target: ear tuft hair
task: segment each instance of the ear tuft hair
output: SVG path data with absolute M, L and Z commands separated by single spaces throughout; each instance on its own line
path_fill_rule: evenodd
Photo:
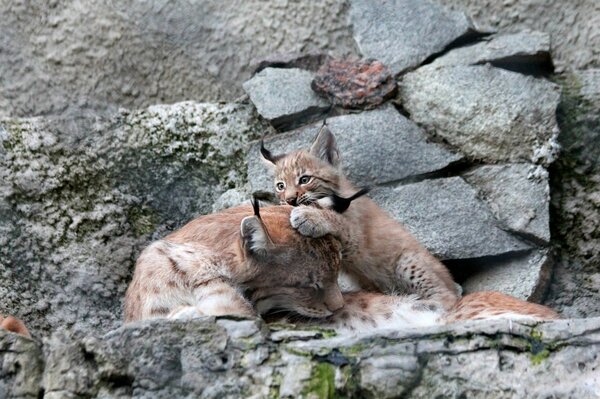
M 273 155 L 270 151 L 265 148 L 264 144 L 264 140 L 261 140 L 260 145 L 260 152 L 263 158 L 264 159 L 269 162 L 275 165 L 277 161 L 283 157 L 283 155 Z
M 254 193 L 252 196 L 251 202 L 255 216 L 260 219 L 260 203 L 258 199 Z
M 347 198 L 341 197 L 334 193 L 326 197 L 320 199 L 316 202 L 323 208 L 331 209 L 339 213 L 342 213 L 346 211 L 350 205 L 352 201 L 368 193 L 372 189 L 369 187 L 364 187 L 357 192 L 351 196 Z

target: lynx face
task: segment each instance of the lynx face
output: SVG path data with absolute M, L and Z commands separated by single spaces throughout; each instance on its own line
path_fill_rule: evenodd
M 286 154 L 273 156 L 263 145 L 260 152 L 265 160 L 275 165 L 275 176 L 274 185 L 276 194 L 282 204 L 288 204 L 294 206 L 312 204 L 320 199 L 339 193 L 340 188 L 341 172 L 339 168 L 339 156 L 334 137 L 328 130 L 322 130 L 316 138 L 309 151 L 297 151 Z
M 275 220 L 274 215 L 265 211 L 272 209 L 275 213 L 279 207 L 265 209 L 261 221 L 265 221 L 261 228 L 266 232 L 265 238 L 259 238 L 261 250 L 250 250 L 247 259 L 252 268 L 258 270 L 256 276 L 246 283 L 248 299 L 253 302 L 258 313 L 263 314 L 273 311 L 282 310 L 291 311 L 304 316 L 320 318 L 329 316 L 344 304 L 337 280 L 341 265 L 341 244 L 330 236 L 319 239 L 308 239 L 293 231 L 289 225 L 289 208 L 284 206 L 283 220 Z M 243 230 L 247 228 L 242 221 L 242 236 L 248 236 Z M 255 230 L 248 233 L 256 234 Z M 251 243 L 245 247 L 254 245 Z

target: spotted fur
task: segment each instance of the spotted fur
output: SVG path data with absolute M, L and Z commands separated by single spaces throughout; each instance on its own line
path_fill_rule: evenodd
M 299 235 L 290 225 L 291 206 L 263 207 L 261 216 L 254 215 L 251 206 L 241 206 L 215 214 L 199 217 L 165 238 L 153 243 L 140 254 L 125 300 L 125 321 L 167 317 L 172 318 L 187 318 L 202 315 L 231 315 L 253 316 L 276 309 L 289 310 L 308 317 L 327 317 L 344 304 L 336 281 L 340 266 L 341 243 L 332 237 L 315 239 Z
M 269 154 L 265 159 L 274 165 L 275 185 L 276 192 L 281 202 L 297 206 L 291 213 L 291 223 L 301 234 L 316 238 L 330 233 L 341 240 L 344 250 L 342 269 L 364 288 L 385 293 L 402 293 L 415 294 L 422 298 L 440 303 L 446 309 L 450 309 L 459 299 L 457 287 L 446 267 L 416 240 L 403 226 L 366 196 L 360 197 L 341 215 L 333 211 L 325 211 L 303 205 L 312 205 L 322 199 L 337 195 L 348 197 L 358 191 L 345 177 L 340 167 L 339 153 L 332 133 L 324 126 L 309 150 L 301 150 L 282 155 Z

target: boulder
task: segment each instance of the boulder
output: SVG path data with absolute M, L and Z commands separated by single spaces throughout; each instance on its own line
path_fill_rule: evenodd
M 460 160 L 461 156 L 448 150 L 441 145 L 428 142 L 426 136 L 419 127 L 398 112 L 390 104 L 377 109 L 360 113 L 340 116 L 327 119 L 327 126 L 335 136 L 340 152 L 343 168 L 351 181 L 359 185 L 368 185 L 381 184 L 431 173 L 442 169 Z M 288 134 L 271 136 L 265 140 L 265 146 L 276 154 L 309 147 L 322 125 L 318 123 Z M 272 175 L 267 165 L 262 161 L 258 144 L 254 144 L 248 152 L 248 179 L 252 191 L 273 191 Z
M 444 50 L 449 44 L 474 33 L 474 29 L 469 20 L 463 13 L 450 10 L 436 3 L 425 0 L 394 0 L 382 2 L 374 2 L 367 0 L 351 0 L 350 5 L 350 19 L 352 23 L 354 37 L 360 51 L 364 57 L 377 59 L 388 65 L 394 74 L 398 74 L 414 68 L 418 66 L 429 57 Z
M 373 200 L 407 228 L 424 246 L 441 259 L 465 259 L 499 255 L 527 249 L 531 246 L 499 228 L 498 223 L 486 206 L 478 200 L 476 191 L 460 177 L 428 180 L 417 183 L 397 186 L 379 187 L 370 194 Z
M 560 87 L 548 81 L 488 66 L 477 66 L 425 67 L 405 75 L 400 83 L 400 98 L 403 106 L 409 113 L 412 119 L 452 145 L 458 148 L 472 159 L 491 161 L 532 162 L 547 165 L 555 159 L 558 146 L 556 139 L 559 132 L 556 120 L 556 111 L 560 98 Z
M 245 144 L 259 137 L 267 126 L 259 120 L 251 106 L 238 104 L 203 104 L 187 102 L 172 105 L 156 106 L 134 112 L 124 111 L 106 120 L 3 119 L 0 124 L 0 290 L 2 297 L 0 312 L 14 314 L 24 320 L 32 332 L 45 335 L 59 327 L 88 331 L 105 331 L 120 323 L 122 300 L 138 253 L 150 240 L 158 238 L 200 214 L 211 212 L 213 202 L 227 189 L 245 184 Z
M 487 204 L 496 218 L 501 221 L 504 227 L 512 231 L 520 233 L 543 244 L 547 244 L 550 240 L 549 211 L 550 192 L 548 182 L 548 174 L 546 170 L 537 166 L 529 164 L 506 164 L 502 165 L 485 165 L 463 175 L 464 179 L 478 189 L 480 196 Z
M 330 108 L 330 103 L 316 94 L 311 88 L 311 83 L 314 75 L 308 71 L 295 68 L 266 68 L 244 83 L 243 87 L 256 107 L 259 114 L 266 119 L 270 121 L 273 126 L 279 130 L 287 130 L 318 119 L 324 115 Z

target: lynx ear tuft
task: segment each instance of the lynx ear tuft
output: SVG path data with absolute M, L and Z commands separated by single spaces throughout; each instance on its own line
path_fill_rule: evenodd
M 249 216 L 243 219 L 240 226 L 242 243 L 244 248 L 250 255 L 265 254 L 268 248 L 271 244 L 271 240 L 267 230 L 260 217 L 260 205 L 258 200 L 254 194 L 251 201 L 253 209 L 254 216 Z
M 275 165 L 277 161 L 283 157 L 283 155 L 273 155 L 270 151 L 265 148 L 264 144 L 264 140 L 261 140 L 260 147 L 260 152 L 264 160 L 274 165 Z
M 333 166 L 338 167 L 340 158 L 335 138 L 334 136 L 325 123 L 324 123 L 312 144 L 309 152 L 316 157 L 321 159 L 329 163 Z
M 317 204 L 323 208 L 334 210 L 338 213 L 342 213 L 346 211 L 350 205 L 352 201 L 368 193 L 372 189 L 369 187 L 364 187 L 357 192 L 351 196 L 347 198 L 341 197 L 335 193 L 328 196 L 322 198 L 317 201 Z

